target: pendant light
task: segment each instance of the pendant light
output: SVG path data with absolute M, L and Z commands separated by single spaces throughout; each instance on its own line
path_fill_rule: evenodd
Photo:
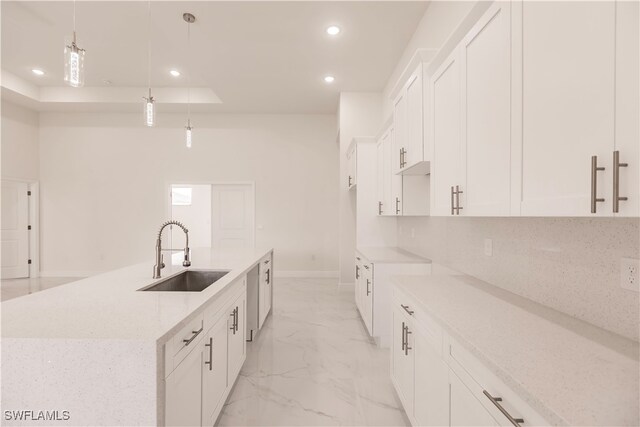
M 64 79 L 67 84 L 73 87 L 82 87 L 84 84 L 84 64 L 85 50 L 77 46 L 76 31 L 76 1 L 74 0 L 73 5 L 73 35 L 70 43 L 65 43 L 64 55 L 65 61 Z
M 191 70 L 188 66 L 187 73 L 187 124 L 185 128 L 186 147 L 191 149 L 192 143 L 192 130 L 190 118 L 190 74 Z M 187 56 L 189 60 L 190 48 L 190 26 L 196 19 L 194 15 L 190 13 L 184 13 L 183 16 L 184 21 L 187 23 Z
M 148 97 L 143 97 L 144 101 L 144 122 L 146 126 L 151 127 L 155 126 L 156 117 L 155 100 L 151 93 L 151 0 L 149 0 L 148 5 Z

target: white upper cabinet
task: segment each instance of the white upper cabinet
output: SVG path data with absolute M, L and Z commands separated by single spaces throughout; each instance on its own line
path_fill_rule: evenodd
M 462 185 L 461 158 L 462 153 L 461 132 L 460 59 L 460 50 L 456 49 L 433 74 L 430 80 L 431 106 L 430 110 L 431 124 L 430 128 L 431 132 L 431 215 L 436 216 L 452 215 L 454 211 L 454 202 L 453 187 Z
M 619 201 L 619 211 L 615 215 L 624 216 L 640 216 L 640 163 L 640 59 L 640 3 L 636 1 L 623 1 L 616 4 L 616 68 L 615 123 L 615 150 L 619 151 L 620 161 L 628 163 L 627 167 L 621 168 L 619 172 L 619 195 L 629 199 Z M 605 157 L 602 163 L 611 165 L 610 160 Z
M 387 216 L 394 216 L 402 214 L 402 183 L 403 177 L 393 173 L 393 163 L 399 161 L 399 151 L 394 149 L 394 127 L 391 126 L 383 132 L 377 145 L 377 190 L 378 200 L 377 211 L 378 215 Z
M 460 183 L 462 193 L 458 195 L 460 215 L 483 216 L 503 216 L 510 215 L 511 148 L 510 122 L 511 108 L 510 75 L 511 69 L 510 2 L 496 2 L 475 25 L 463 40 L 461 47 L 461 85 L 462 163 Z
M 394 136 L 392 144 L 393 148 L 393 160 L 392 165 L 394 174 L 398 174 L 405 166 L 405 159 L 407 148 L 407 119 L 406 94 L 404 90 L 403 90 L 394 101 L 393 117 L 394 129 Z
M 525 2 L 522 6 L 522 15 L 520 31 L 522 35 L 522 147 L 523 153 L 521 215 L 568 216 L 612 215 L 612 163 L 615 135 L 615 98 L 616 2 Z M 593 186 L 596 198 L 605 200 L 597 203 L 597 213 L 591 214 L 591 196 Z M 597 156 L 597 166 L 606 169 L 593 171 L 596 178 L 592 186 L 592 156 Z
M 347 188 L 349 189 L 353 188 L 356 184 L 356 178 L 357 172 L 356 168 L 357 158 L 357 154 L 356 145 L 352 144 L 347 152 L 347 175 L 348 173 L 347 182 Z

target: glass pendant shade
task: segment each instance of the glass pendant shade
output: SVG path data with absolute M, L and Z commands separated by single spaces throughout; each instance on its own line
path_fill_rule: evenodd
M 191 148 L 192 144 L 192 128 L 190 125 L 190 123 L 189 122 L 185 129 L 186 131 L 185 135 L 186 137 L 186 146 L 187 148 Z
M 67 84 L 73 87 L 82 87 L 84 84 L 84 64 L 85 50 L 78 47 L 76 43 L 75 31 L 72 40 L 65 44 L 64 54 L 65 62 L 65 68 L 64 79 Z
M 149 93 L 149 97 L 144 97 L 144 115 L 145 125 L 149 127 L 155 126 L 156 118 L 155 99 Z

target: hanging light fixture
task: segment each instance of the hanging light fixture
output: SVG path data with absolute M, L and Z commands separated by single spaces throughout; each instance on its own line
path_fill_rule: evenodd
M 85 50 L 77 46 L 76 31 L 76 1 L 74 0 L 73 5 L 73 34 L 71 40 L 65 43 L 64 55 L 65 59 L 65 66 L 64 79 L 67 84 L 73 87 L 82 87 L 84 84 L 84 64 Z
M 190 74 L 191 70 L 190 67 L 187 71 L 187 124 L 185 128 L 186 147 L 191 149 L 192 143 L 192 130 L 190 119 Z M 190 13 L 184 13 L 183 16 L 184 21 L 187 23 L 187 53 L 188 59 L 190 52 L 190 26 L 196 19 L 194 15 Z
M 148 5 L 148 97 L 143 97 L 144 101 L 144 121 L 146 126 L 151 127 L 155 126 L 156 113 L 155 104 L 155 100 L 151 93 L 151 0 L 149 0 Z

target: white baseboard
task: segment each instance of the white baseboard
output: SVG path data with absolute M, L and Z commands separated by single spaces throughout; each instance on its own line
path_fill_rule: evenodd
M 286 278 L 292 277 L 295 278 L 339 278 L 339 271 L 280 271 L 274 270 L 274 278 L 279 278 L 277 277 Z
M 39 277 L 84 277 L 88 277 L 93 276 L 104 273 L 103 271 L 76 270 L 70 270 L 66 271 L 39 271 Z

